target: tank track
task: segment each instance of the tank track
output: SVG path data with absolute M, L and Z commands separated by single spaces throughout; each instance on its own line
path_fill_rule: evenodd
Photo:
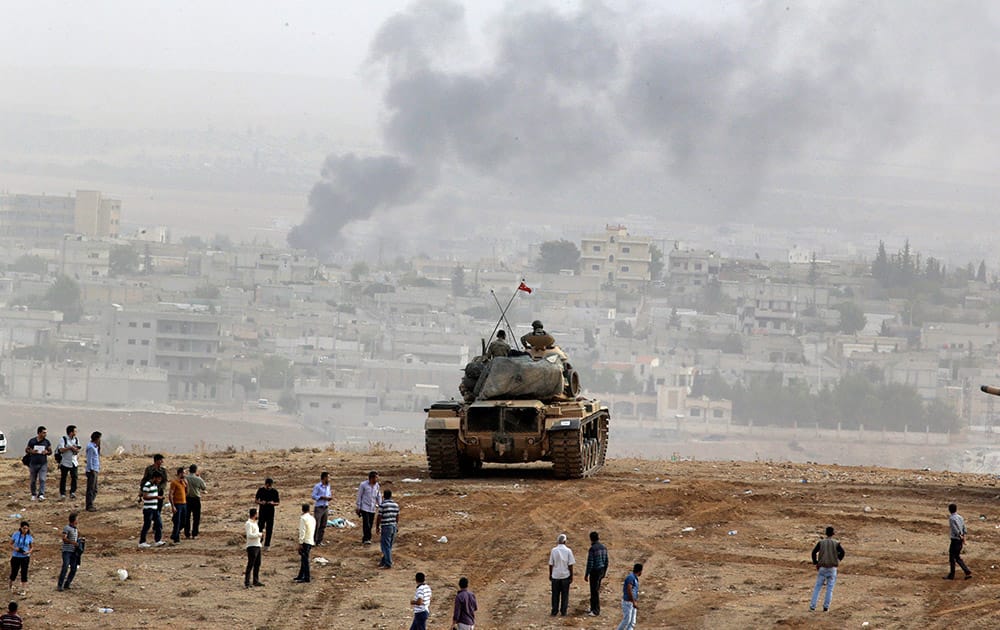
M 559 479 L 575 479 L 592 475 L 603 467 L 606 458 L 609 424 L 609 416 L 605 411 L 584 419 L 578 431 L 559 431 L 550 435 L 554 476 Z
M 448 430 L 426 430 L 425 445 L 430 478 L 459 478 L 461 473 L 460 462 L 457 441 L 457 432 Z

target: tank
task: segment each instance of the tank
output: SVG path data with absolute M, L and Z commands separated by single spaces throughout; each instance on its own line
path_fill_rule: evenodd
M 528 352 L 506 357 L 478 357 L 466 366 L 460 389 L 464 400 L 439 401 L 426 409 L 425 436 L 429 473 L 432 478 L 455 478 L 472 475 L 486 463 L 522 463 L 543 461 L 552 462 L 553 475 L 560 479 L 575 479 L 592 475 L 603 467 L 606 456 L 610 415 L 607 408 L 598 400 L 580 396 L 579 378 L 565 354 L 549 335 L 535 340 Z

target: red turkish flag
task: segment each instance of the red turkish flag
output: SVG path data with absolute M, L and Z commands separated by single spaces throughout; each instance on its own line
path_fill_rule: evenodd
M 529 287 L 522 281 L 519 286 L 517 290 L 526 292 L 530 294 L 532 293 L 532 289 Z

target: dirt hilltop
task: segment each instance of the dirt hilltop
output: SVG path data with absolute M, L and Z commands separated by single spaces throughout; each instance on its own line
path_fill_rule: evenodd
M 29 627 L 106 628 L 270 628 L 321 627 L 391 629 L 408 628 L 414 572 L 424 571 L 434 592 L 430 628 L 449 628 L 452 599 L 459 576 L 467 575 L 479 602 L 478 629 L 610 628 L 618 622 L 620 582 L 634 561 L 645 563 L 638 622 L 641 628 L 751 628 L 779 626 L 797 628 L 893 628 L 996 628 L 1000 527 L 997 478 L 943 472 L 771 463 L 614 460 L 595 478 L 577 481 L 553 481 L 543 466 L 488 470 L 488 476 L 459 480 L 429 480 L 423 455 L 397 452 L 343 453 L 331 450 L 295 449 L 288 451 L 168 454 L 167 469 L 197 462 L 208 484 L 201 537 L 178 545 L 146 550 L 137 549 L 141 512 L 134 499 L 146 456 L 105 457 L 97 513 L 81 512 L 80 531 L 90 542 L 71 592 L 57 593 L 58 535 L 69 511 L 83 502 L 59 503 L 56 479 L 49 478 L 48 502 L 28 502 L 27 471 L 16 459 L 3 461 L 0 489 L 6 499 L 7 536 L 16 529 L 17 513 L 30 520 L 37 540 L 27 597 L 17 597 Z M 402 506 L 393 570 L 377 571 L 378 546 L 361 546 L 359 529 L 328 529 L 327 545 L 313 551 L 330 564 L 313 566 L 313 584 L 292 584 L 297 568 L 295 541 L 298 511 L 321 470 L 330 470 L 335 497 L 330 515 L 354 518 L 354 492 L 369 469 L 377 469 Z M 262 561 L 263 588 L 243 590 L 243 522 L 256 490 L 269 475 L 281 493 L 275 540 Z M 808 603 L 815 574 L 808 553 L 827 524 L 835 525 L 846 552 L 830 613 L 808 612 Z M 548 551 L 564 531 L 579 563 L 568 618 L 549 618 Z M 612 558 L 600 618 L 587 618 L 588 592 L 582 576 L 590 530 L 599 530 Z M 975 575 L 971 581 L 942 581 L 947 569 L 947 503 L 956 501 L 970 528 L 967 561 Z M 116 579 L 120 567 L 129 571 L 127 582 Z

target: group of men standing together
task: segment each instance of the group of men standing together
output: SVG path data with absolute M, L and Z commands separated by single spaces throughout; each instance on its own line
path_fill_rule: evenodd
M 31 501 L 44 501 L 49 467 L 49 456 L 53 455 L 60 472 L 59 492 L 61 501 L 67 499 L 67 480 L 69 480 L 69 499 L 75 499 L 78 486 L 79 454 L 83 449 L 77 436 L 77 426 L 68 424 L 65 436 L 60 438 L 55 450 L 47 436 L 47 427 L 37 426 L 36 436 L 28 440 L 22 461 L 29 469 Z M 86 511 L 96 511 L 94 504 L 98 491 L 98 478 L 100 470 L 100 450 L 102 433 L 94 430 L 85 452 L 86 474 Z

